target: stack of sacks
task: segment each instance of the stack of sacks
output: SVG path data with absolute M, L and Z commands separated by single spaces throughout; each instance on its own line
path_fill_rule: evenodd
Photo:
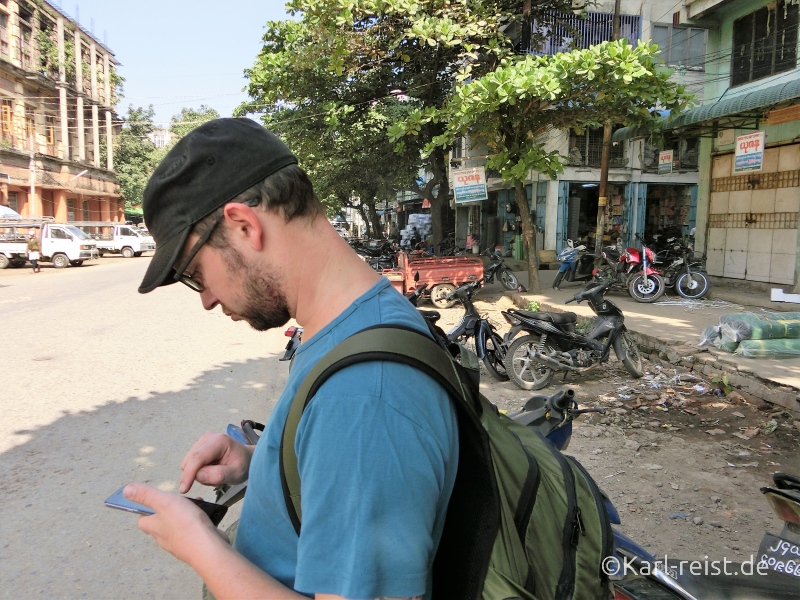
M 754 358 L 790 358 L 800 356 L 800 312 L 774 313 L 758 313 L 744 312 L 720 316 L 720 325 L 707 327 L 704 331 L 701 345 L 712 344 L 723 351 L 736 353 L 742 356 Z

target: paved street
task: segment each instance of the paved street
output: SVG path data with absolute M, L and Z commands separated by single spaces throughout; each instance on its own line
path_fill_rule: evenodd
M 0 505 L 5 510 L 0 529 L 0 597 L 19 599 L 37 597 L 140 598 L 197 598 L 201 583 L 191 571 L 160 551 L 136 526 L 136 516 L 104 508 L 103 500 L 126 482 L 147 481 L 165 490 L 175 490 L 179 475 L 178 462 L 193 441 L 207 429 L 248 418 L 264 419 L 285 380 L 287 365 L 276 360 L 286 342 L 280 331 L 258 334 L 243 323 L 233 324 L 219 310 L 207 314 L 190 290 L 179 284 L 144 296 L 135 291 L 150 258 L 129 259 L 107 257 L 82 267 L 57 270 L 45 265 L 39 275 L 20 268 L 0 271 L 0 314 L 4 352 L 0 383 L 0 474 Z

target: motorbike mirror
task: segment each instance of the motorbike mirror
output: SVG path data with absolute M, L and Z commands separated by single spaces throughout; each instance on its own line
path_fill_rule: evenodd
M 418 271 L 415 271 L 414 276 L 414 281 L 417 282 L 418 282 L 420 278 L 419 273 Z

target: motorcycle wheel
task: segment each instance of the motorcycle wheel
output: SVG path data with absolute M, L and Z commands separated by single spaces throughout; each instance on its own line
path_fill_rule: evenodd
M 659 274 L 648 275 L 648 282 L 646 286 L 644 280 L 642 273 L 640 273 L 631 277 L 628 284 L 628 289 L 629 293 L 637 302 L 648 303 L 656 302 L 665 292 L 665 284 L 663 279 Z
M 552 285 L 553 289 L 559 289 L 559 286 L 562 281 L 564 277 L 565 272 L 561 271 L 559 271 L 556 276 Z
M 678 278 L 675 284 L 675 288 L 678 294 L 684 298 L 693 299 L 701 298 L 706 295 L 710 287 L 710 283 L 705 273 L 698 271 L 694 271 L 688 274 L 684 272 Z
M 634 377 L 641 378 L 643 374 L 643 367 L 641 354 L 637 345 L 628 331 L 624 331 L 614 340 L 613 347 L 618 359 L 623 363 L 627 371 Z
M 538 348 L 540 337 L 532 335 L 526 335 L 515 340 L 508 348 L 505 360 L 505 368 L 511 380 L 519 387 L 526 390 L 537 390 L 546 387 L 551 381 L 554 375 L 554 370 L 531 359 L 530 351 Z M 545 342 L 542 352 L 548 355 L 552 355 L 557 351 L 551 346 Z
M 453 292 L 456 288 L 451 284 L 438 284 L 431 289 L 430 295 L 430 299 L 432 303 L 436 308 L 443 309 L 449 308 L 455 305 L 456 299 L 447 299 L 447 295 Z
M 483 362 L 487 370 L 493 378 L 499 381 L 509 381 L 509 376 L 504 363 L 506 355 L 505 348 L 499 335 L 493 334 L 485 340 L 486 347 Z
M 512 291 L 516 290 L 519 286 L 519 282 L 513 272 L 508 269 L 504 269 L 498 274 L 498 278 L 503 287 L 507 290 Z

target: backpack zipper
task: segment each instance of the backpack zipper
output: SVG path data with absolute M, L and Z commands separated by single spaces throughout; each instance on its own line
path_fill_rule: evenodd
M 611 555 L 613 551 L 612 541 L 613 535 L 610 520 L 607 513 L 600 489 L 580 462 L 573 457 L 566 457 L 584 474 L 589 489 L 595 502 L 601 523 L 601 549 L 602 553 L 601 560 Z M 601 580 L 605 582 L 608 578 L 601 565 L 600 574 Z
M 579 534 L 583 527 L 579 517 L 579 509 L 576 496 L 574 475 L 564 455 L 549 442 L 547 443 L 562 469 L 567 497 L 567 516 L 565 520 L 562 536 L 563 566 L 555 593 L 556 599 L 570 600 L 574 592 L 575 581 L 576 553 Z

